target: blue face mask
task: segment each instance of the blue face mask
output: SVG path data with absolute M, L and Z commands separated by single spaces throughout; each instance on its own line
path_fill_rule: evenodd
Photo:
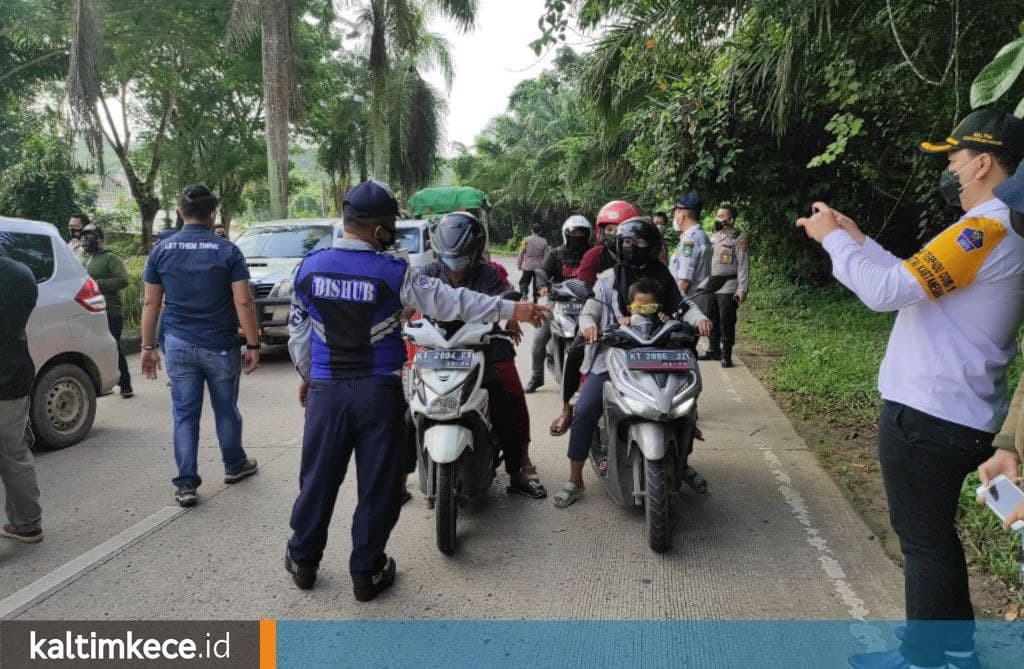
M 456 272 L 460 272 L 466 269 L 469 265 L 471 261 L 471 257 L 465 256 L 467 257 L 447 258 L 442 258 L 442 262 L 452 271 Z

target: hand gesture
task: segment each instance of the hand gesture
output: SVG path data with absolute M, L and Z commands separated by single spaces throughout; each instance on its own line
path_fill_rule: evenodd
M 157 372 L 161 366 L 160 354 L 155 350 L 143 350 L 141 357 L 141 367 L 144 377 L 148 379 L 157 379 Z
M 581 333 L 585 340 L 590 343 L 593 343 L 597 341 L 599 337 L 598 329 L 596 325 L 590 325 L 583 328 Z
M 835 212 L 825 204 L 821 202 L 815 202 L 812 208 L 813 214 L 809 217 L 805 217 L 798 219 L 796 223 L 797 227 L 803 228 L 809 237 L 820 243 L 831 233 L 841 228 L 837 219 Z
M 699 322 L 697 326 L 698 331 L 700 335 L 706 337 L 711 335 L 713 327 L 712 323 L 709 319 L 704 319 Z
M 550 312 L 548 308 L 531 302 L 522 301 L 515 303 L 515 310 L 513 314 L 512 320 L 529 323 L 535 327 L 539 327 L 544 315 Z

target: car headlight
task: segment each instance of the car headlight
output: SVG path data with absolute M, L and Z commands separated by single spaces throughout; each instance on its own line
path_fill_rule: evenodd
M 277 297 L 290 297 L 293 293 L 294 289 L 293 282 L 291 279 L 284 279 L 278 286 L 276 293 Z
M 427 417 L 435 419 L 442 419 L 454 416 L 458 413 L 460 402 L 459 395 L 455 393 L 444 395 L 440 395 L 434 398 L 427 407 Z

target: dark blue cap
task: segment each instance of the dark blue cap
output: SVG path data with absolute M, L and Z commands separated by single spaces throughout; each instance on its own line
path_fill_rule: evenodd
M 703 205 L 702 201 L 696 192 L 688 192 L 680 195 L 675 202 L 675 208 L 679 209 L 680 208 L 697 212 L 701 212 Z
M 1019 213 L 1024 213 L 1024 163 L 1022 163 L 1011 177 L 994 188 L 993 192 L 996 197 L 1009 206 L 1010 209 Z
M 355 186 L 349 190 L 345 198 L 344 203 L 346 209 L 350 215 L 359 218 L 369 218 L 381 216 L 398 215 L 399 210 L 397 201 L 390 187 L 385 183 L 371 179 Z

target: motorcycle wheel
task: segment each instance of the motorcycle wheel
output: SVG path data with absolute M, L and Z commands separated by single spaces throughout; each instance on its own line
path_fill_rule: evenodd
M 646 492 L 645 501 L 645 521 L 649 545 L 652 550 L 659 553 L 664 552 L 669 548 L 670 540 L 669 493 L 664 460 L 651 460 L 644 458 L 644 479 Z
M 456 547 L 456 535 L 458 500 L 456 485 L 456 463 L 437 464 L 436 496 L 435 501 L 436 536 L 438 550 L 447 555 L 452 555 Z

